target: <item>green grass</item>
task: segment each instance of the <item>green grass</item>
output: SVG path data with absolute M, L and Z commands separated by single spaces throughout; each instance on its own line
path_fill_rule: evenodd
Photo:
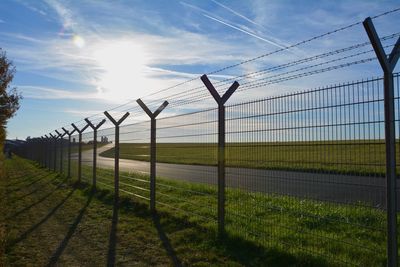
M 185 213 L 159 208 L 158 217 L 153 217 L 149 212 L 147 202 L 141 202 L 129 196 L 121 196 L 118 213 L 113 213 L 113 191 L 100 186 L 96 192 L 90 191 L 90 185 L 85 183 L 76 184 L 74 179 L 67 179 L 63 176 L 46 170 L 29 161 L 15 157 L 11 160 L 5 160 L 5 175 L 1 177 L 1 188 L 6 194 L 2 205 L 5 230 L 5 266 L 43 266 L 50 263 L 62 266 L 104 266 L 111 261 L 120 266 L 172 266 L 175 260 L 186 266 L 318 266 L 336 265 L 327 259 L 310 253 L 291 251 L 284 247 L 272 245 L 268 246 L 262 245 L 249 238 L 234 234 L 229 234 L 223 239 L 217 239 L 215 231 L 215 223 L 203 220 Z M 163 181 L 187 189 L 202 190 L 206 193 L 215 193 L 214 189 L 196 185 Z M 102 175 L 109 178 L 110 170 L 98 170 Z M 208 199 L 194 198 L 203 206 Z M 207 215 L 209 208 L 205 207 L 198 211 Z M 176 202 L 177 207 L 184 209 L 184 203 Z M 83 171 L 86 175 L 91 169 L 85 166 Z M 135 175 L 139 180 L 148 178 Z
M 353 140 L 347 141 L 293 142 L 280 142 L 268 143 L 264 142 L 252 143 L 226 143 L 226 165 L 233 167 L 310 171 L 319 171 L 335 173 L 358 174 L 370 174 L 383 176 L 385 172 L 385 146 L 383 140 Z M 217 165 L 217 145 L 208 143 L 159 143 L 157 146 L 157 161 L 167 163 L 189 164 L 200 165 Z M 139 143 L 122 143 L 120 146 L 120 157 L 124 159 L 129 159 L 145 161 L 149 161 L 149 144 Z M 114 148 L 99 154 L 105 157 L 114 157 Z M 398 154 L 396 157 L 400 165 L 400 145 L 396 150 Z
M 80 150 L 79 149 L 78 143 L 76 143 L 71 145 L 71 153 L 76 153 Z M 93 144 L 82 144 L 82 151 L 91 150 L 93 149 Z M 102 143 L 98 143 L 97 146 L 97 148 L 99 148 L 106 145 L 107 144 Z M 67 150 L 67 148 L 65 148 L 65 154 Z
M 233 246 L 236 239 L 243 243 L 250 244 L 267 255 L 263 257 L 250 258 L 242 254 L 245 265 L 263 265 L 265 257 L 269 258 L 268 262 L 273 265 L 285 266 L 290 264 L 308 266 L 341 266 L 346 264 L 361 266 L 385 266 L 386 250 L 386 219 L 384 211 L 364 206 L 362 202 L 352 205 L 336 204 L 268 194 L 248 192 L 236 189 L 226 189 L 226 220 L 227 230 L 230 240 L 225 246 Z M 159 177 L 157 181 L 157 206 L 158 210 L 187 222 L 196 224 L 214 234 L 216 230 L 217 200 L 217 192 L 215 186 L 170 180 Z M 149 197 L 148 176 L 135 173 L 122 173 L 120 179 L 121 194 L 129 195 L 138 202 L 148 205 L 148 201 L 135 196 Z M 99 181 L 113 188 L 112 170 L 98 169 Z M 85 177 L 90 177 L 90 168 L 84 166 L 83 173 Z M 283 260 L 280 255 L 283 251 L 287 253 Z M 244 251 L 250 250 L 244 245 Z M 287 260 L 286 264 L 278 264 Z M 194 236 L 196 240 L 201 238 Z
M 5 159 L 3 153 L 2 154 L 3 148 L 1 137 L 2 138 L 0 135 L 0 168 L 0 201 L 1 199 L 0 208 L 0 266 L 4 265 L 6 259 L 5 256 L 6 234 L 6 229 L 5 216 L 8 208 L 3 202 L 6 198 L 6 188 L 5 184 L 6 180 L 5 178 L 6 176 L 4 163 Z M 0 127 L 0 134 L 2 129 Z

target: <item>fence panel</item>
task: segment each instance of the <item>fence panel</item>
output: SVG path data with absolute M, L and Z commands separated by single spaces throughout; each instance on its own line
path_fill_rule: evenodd
M 313 263 L 336 265 L 376 266 L 385 265 L 387 237 L 386 200 L 383 79 L 376 78 L 247 102 L 226 105 L 226 231 L 242 240 L 252 240 L 267 249 L 277 249 L 296 257 L 307 259 L 305 265 Z M 180 214 L 193 220 L 199 219 L 213 228 L 217 222 L 217 171 L 218 111 L 215 108 L 157 119 L 157 170 L 156 197 L 157 209 Z M 120 127 L 120 195 L 126 194 L 140 201 L 149 202 L 150 121 L 146 121 Z M 97 183 L 99 187 L 114 190 L 115 127 L 98 130 Z M 93 145 L 93 132 L 89 131 L 82 136 L 82 180 L 92 183 Z M 54 162 L 58 163 L 62 144 L 64 156 L 63 169 L 67 172 L 67 141 L 58 141 L 57 154 L 54 153 L 54 139 L 43 141 L 47 164 L 52 170 Z M 71 174 L 76 180 L 78 173 L 78 134 L 71 136 Z M 399 74 L 395 74 L 395 90 L 396 138 L 400 140 L 400 95 Z M 396 143 L 396 161 L 400 162 L 400 141 Z M 32 140 L 27 148 L 36 149 Z M 34 158 L 33 153 L 25 152 L 29 158 Z M 399 180 L 396 193 L 400 193 Z
M 164 118 L 157 120 L 157 190 L 157 206 L 182 212 L 188 216 L 207 221 L 215 225 L 217 217 L 217 179 L 218 175 L 217 168 L 217 122 L 218 116 L 217 109 L 210 109 L 201 111 Z
M 384 122 L 382 79 L 364 81 L 334 86 L 239 104 L 227 106 L 227 206 L 227 227 L 229 232 L 252 238 L 266 247 L 280 247 L 294 255 L 306 254 L 317 259 L 324 259 L 338 265 L 348 264 L 366 266 L 384 264 L 386 256 L 386 218 Z
M 65 135 L 62 139 L 61 145 L 62 147 L 62 164 L 61 173 L 65 175 L 68 175 L 68 142 L 68 135 Z
M 150 198 L 150 184 L 149 177 L 150 167 L 148 161 L 149 161 L 150 147 L 150 121 L 136 123 L 123 126 L 120 129 L 120 187 L 122 195 L 130 195 L 137 201 L 149 204 Z M 107 153 L 111 156 L 110 152 Z
M 71 160 L 71 171 L 70 169 L 71 177 L 75 180 L 79 179 L 78 178 L 78 166 L 79 140 L 79 135 L 80 134 L 76 133 L 72 135 L 71 136 L 71 156 L 70 154 Z
M 114 158 L 115 136 L 115 131 L 114 127 L 109 128 L 98 130 L 97 135 L 98 142 L 97 151 L 97 176 L 96 174 L 97 179 L 96 183 L 98 188 L 104 188 L 114 192 Z M 106 157 L 105 154 L 108 151 L 112 151 L 109 157 Z
M 82 181 L 87 183 L 92 184 L 92 179 L 93 157 L 93 131 L 86 130 L 88 131 L 83 133 L 82 134 Z

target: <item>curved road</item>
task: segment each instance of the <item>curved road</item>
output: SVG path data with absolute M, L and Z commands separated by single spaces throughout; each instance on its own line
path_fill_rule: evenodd
M 364 203 L 370 206 L 385 208 L 386 196 L 386 183 L 385 178 L 380 177 L 358 176 L 331 174 L 304 172 L 239 168 L 226 167 L 226 183 L 227 187 L 239 188 L 251 191 L 272 193 L 333 202 L 346 203 L 354 203 L 359 202 Z M 217 167 L 213 166 L 185 165 L 181 164 L 157 163 L 157 176 L 178 180 L 182 180 L 192 182 L 217 185 Z M 138 172 L 149 173 L 150 166 L 149 162 L 133 160 L 120 159 L 120 170 L 128 172 Z M 97 161 L 97 166 L 101 168 L 114 168 L 114 159 L 98 156 Z M 91 165 L 93 150 L 82 151 L 82 160 L 83 164 Z M 98 154 L 113 147 L 113 145 L 109 144 L 98 149 Z M 75 153 L 72 158 L 77 158 Z M 399 183 L 397 183 L 399 193 Z

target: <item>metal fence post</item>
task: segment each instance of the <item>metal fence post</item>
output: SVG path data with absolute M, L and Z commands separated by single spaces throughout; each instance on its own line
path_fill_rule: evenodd
M 67 169 L 68 167 L 67 173 L 67 177 L 69 178 L 72 176 L 70 175 L 71 169 L 71 138 L 72 134 L 77 130 L 74 129 L 70 132 L 63 127 L 63 131 L 68 135 L 68 150 L 67 155 L 68 153 L 68 158 Z
M 57 144 L 57 138 L 59 138 L 51 133 L 48 134 L 52 137 L 53 141 L 53 152 L 52 154 L 54 157 L 52 161 L 53 161 L 53 171 L 56 172 L 56 160 L 57 156 L 56 158 Z
M 225 231 L 225 103 L 231 96 L 239 86 L 239 83 L 236 81 L 232 84 L 222 97 L 219 94 L 207 77 L 207 74 L 200 77 L 202 81 L 218 104 L 218 232 L 220 236 L 224 235 Z
M 393 71 L 400 56 L 400 38 L 398 38 L 396 43 L 388 58 L 381 43 L 370 16 L 364 20 L 363 24 L 384 73 L 384 103 L 385 125 L 386 166 L 387 198 L 387 234 L 388 238 L 387 243 L 387 254 L 388 266 L 398 266 L 397 220 L 397 212 L 396 179 L 395 138 L 395 114 L 394 91 Z
M 45 167 L 46 167 L 46 160 L 47 156 L 46 151 L 46 139 L 43 135 L 41 138 L 42 142 L 42 166 Z
M 92 185 L 95 190 L 96 186 L 96 177 L 97 159 L 97 131 L 106 121 L 104 118 L 100 123 L 95 126 L 90 122 L 88 118 L 84 119 L 93 130 L 93 155 L 92 174 Z
M 151 212 L 156 212 L 156 118 L 163 110 L 169 103 L 165 100 L 163 103 L 154 113 L 150 111 L 150 109 L 143 103 L 141 99 L 137 99 L 137 102 L 150 118 L 151 120 L 150 146 L 150 208 Z
M 46 134 L 44 137 L 44 167 L 47 168 L 48 168 L 48 138 Z
M 79 135 L 78 153 L 78 183 L 81 183 L 81 178 L 82 172 L 81 174 L 82 156 L 82 134 L 89 126 L 88 124 L 85 126 L 80 130 L 76 127 L 74 123 L 71 124 L 78 133 Z
M 66 134 L 66 133 L 61 134 L 61 133 L 56 130 L 55 130 L 58 135 L 59 135 L 60 139 L 60 153 L 59 151 L 60 155 L 60 167 L 59 169 L 61 174 L 63 171 L 63 147 L 64 139 L 63 139 Z
M 55 142 L 56 142 L 55 147 L 56 147 L 55 156 L 55 165 L 54 167 L 57 172 L 57 167 L 56 165 L 57 161 L 57 157 L 60 157 L 56 154 L 58 153 L 60 154 L 61 147 L 60 146 L 60 141 L 59 141 L 61 138 L 61 134 L 56 130 L 55 129 L 56 134 L 57 134 Z
M 49 138 L 46 134 L 45 137 L 45 150 L 46 152 L 45 163 L 46 169 L 47 167 L 50 171 L 50 155 L 49 142 Z
M 115 142 L 114 147 L 115 145 L 114 152 L 115 152 L 114 159 L 115 164 L 114 169 L 114 199 L 115 203 L 118 203 L 119 199 L 119 125 L 129 116 L 129 112 L 126 112 L 117 122 L 106 110 L 104 113 L 109 120 L 115 125 Z
M 45 140 L 43 136 L 41 136 L 40 139 L 40 146 L 39 144 L 40 150 L 40 154 L 41 166 L 44 167 L 45 167 Z

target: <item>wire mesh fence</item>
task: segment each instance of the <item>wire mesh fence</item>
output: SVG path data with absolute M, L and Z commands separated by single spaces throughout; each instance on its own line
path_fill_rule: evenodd
M 62 153 L 62 158 L 61 163 L 62 161 L 62 166 L 60 167 L 61 173 L 65 175 L 66 176 L 68 175 L 68 171 L 70 162 L 70 150 L 69 152 L 70 147 L 69 140 L 68 136 L 64 136 L 63 138 L 62 136 L 62 141 L 61 145 L 62 149 L 61 155 Z
M 93 183 L 92 177 L 93 177 L 92 169 L 93 167 L 93 133 L 91 130 L 90 132 L 86 132 L 82 134 L 82 157 L 81 161 L 82 167 L 82 175 L 81 177 L 84 182 L 91 184 Z
M 226 233 L 257 243 L 267 249 L 283 249 L 291 253 L 327 260 L 335 265 L 382 265 L 386 260 L 387 225 L 386 214 L 385 144 L 384 125 L 383 78 L 375 78 L 240 103 L 226 105 L 226 141 L 225 150 L 226 166 L 225 209 Z M 156 157 L 156 209 L 188 217 L 194 221 L 215 229 L 218 222 L 218 109 L 212 108 L 180 115 L 166 116 L 157 120 Z M 146 121 L 121 126 L 119 134 L 119 192 L 143 203 L 150 203 L 150 121 Z M 115 190 L 115 127 L 97 130 L 97 187 Z M 63 139 L 56 147 L 53 139 L 43 140 L 43 156 L 51 170 L 55 166 L 58 172 L 62 161 L 63 171 L 67 174 L 68 141 Z M 93 131 L 82 133 L 81 146 L 82 181 L 93 184 Z M 71 136 L 71 177 L 78 178 L 79 133 Z M 399 74 L 395 74 L 395 85 L 396 137 L 400 141 L 400 101 Z M 397 162 L 400 162 L 399 147 L 396 148 Z M 28 149 L 39 147 L 36 143 Z
M 157 163 L 157 176 L 161 177 L 157 182 L 157 204 L 172 209 L 193 215 L 200 219 L 215 223 L 217 214 L 217 173 L 216 169 L 217 161 L 217 113 L 215 109 L 210 109 L 201 111 L 159 119 L 157 122 Z
M 142 122 L 140 123 L 136 123 L 123 126 L 120 129 L 120 158 L 122 159 L 120 162 L 120 189 L 122 194 L 131 196 L 138 201 L 148 204 L 150 200 L 150 183 L 148 175 L 150 170 L 149 164 L 143 161 L 149 161 L 149 153 L 150 145 L 149 147 L 150 126 L 149 122 Z M 114 157 L 114 150 L 108 150 L 102 156 Z M 130 160 L 136 160 L 131 163 Z
M 382 78 L 327 87 L 309 91 L 232 105 L 227 107 L 227 179 L 227 201 L 226 206 L 228 227 L 232 232 L 250 236 L 259 243 L 275 246 L 278 244 L 293 253 L 303 252 L 321 256 L 339 264 L 370 265 L 373 258 L 373 265 L 380 265 L 385 258 L 386 248 L 385 242 L 386 228 L 385 210 L 386 200 L 384 128 Z
M 93 166 L 97 164 L 96 175 L 96 186 L 129 196 L 136 201 L 148 203 L 151 211 L 161 210 L 173 215 L 182 215 L 189 219 L 219 233 L 222 238 L 226 233 L 240 240 L 255 242 L 264 249 L 285 251 L 304 260 L 304 265 L 310 262 L 339 266 L 347 265 L 366 266 L 396 265 L 392 255 L 397 254 L 397 240 L 387 233 L 395 233 L 397 211 L 392 209 L 394 203 L 399 207 L 399 199 L 392 200 L 390 192 L 400 193 L 399 186 L 391 186 L 389 182 L 399 180 L 400 172 L 394 172 L 389 159 L 396 157 L 395 166 L 400 162 L 400 100 L 399 73 L 394 73 L 394 108 L 395 142 L 391 144 L 390 125 L 390 86 L 384 86 L 384 78 L 374 78 L 248 101 L 247 90 L 266 89 L 287 82 L 288 87 L 297 86 L 297 80 L 302 78 L 309 87 L 316 74 L 323 81 L 333 69 L 343 75 L 350 66 L 362 75 L 364 65 L 383 61 L 377 50 L 399 49 L 399 33 L 384 31 L 381 38 L 371 35 L 372 23 L 369 17 L 363 22 L 354 23 L 208 73 L 213 82 L 209 81 L 206 75 L 188 80 L 150 94 L 144 97 L 149 109 L 140 99 L 134 109 L 129 106 L 134 101 L 112 108 L 113 112 L 130 112 L 133 119 L 147 118 L 133 123 L 126 123 L 121 126 L 105 112 L 108 119 L 117 126 L 98 130 L 98 150 L 93 154 L 93 131 L 71 135 L 71 165 L 67 170 L 75 180 L 82 174 L 82 180 L 93 183 Z M 275 65 L 270 64 L 288 50 L 347 31 L 356 32 L 363 23 L 370 41 L 336 45 L 330 50 Z M 41 161 L 50 169 L 59 170 L 63 155 L 53 138 L 45 138 L 38 142 L 43 146 L 42 157 L 24 153 L 30 158 Z M 155 120 L 160 99 L 169 101 L 169 107 L 175 111 Z M 229 86 L 228 92 L 240 92 L 244 100 L 239 103 L 224 105 L 228 98 L 224 94 Z M 396 9 L 371 17 L 377 20 L 400 10 Z M 102 113 L 88 118 L 95 120 L 104 117 Z M 240 81 L 240 88 L 231 90 L 236 81 Z M 399 58 L 395 52 L 387 61 Z M 32 145 L 27 148 L 28 152 L 38 146 Z M 394 148 L 396 155 L 388 155 Z M 251 70 L 244 74 L 241 68 Z M 381 49 L 376 49 L 377 43 L 381 45 Z
M 109 150 L 113 150 L 115 142 L 115 138 L 114 129 L 110 128 L 106 129 L 102 129 L 97 132 L 97 143 L 98 141 L 97 150 L 97 165 L 99 169 L 96 170 L 96 185 L 110 190 L 114 192 L 114 163 L 113 156 L 109 158 L 100 157 L 104 151 Z M 92 178 L 92 166 L 86 166 L 87 170 L 88 176 Z M 92 153 L 94 151 L 90 150 Z
M 78 163 L 79 157 L 79 134 L 73 134 L 71 137 L 71 146 L 70 165 L 70 175 L 76 179 L 78 178 L 78 169 L 79 161 Z

